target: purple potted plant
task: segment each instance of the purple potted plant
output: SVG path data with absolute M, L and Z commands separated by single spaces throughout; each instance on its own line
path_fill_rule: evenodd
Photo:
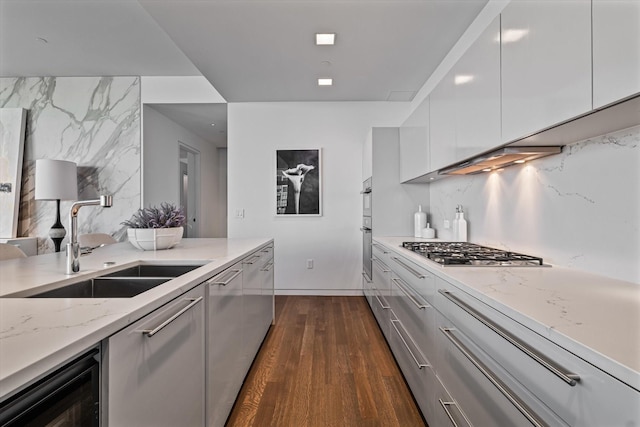
M 143 250 L 151 250 L 168 249 L 173 247 L 179 243 L 183 234 L 183 228 L 186 222 L 183 208 L 170 203 L 160 203 L 160 207 L 154 206 L 140 209 L 128 220 L 121 223 L 129 228 L 127 231 L 128 238 L 132 245 L 137 248 Z

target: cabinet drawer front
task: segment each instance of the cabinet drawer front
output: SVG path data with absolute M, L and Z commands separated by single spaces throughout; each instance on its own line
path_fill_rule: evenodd
M 419 294 L 422 298 L 431 303 L 435 295 L 435 276 L 431 273 L 409 260 L 403 257 L 392 254 L 390 264 L 388 264 L 393 271 L 394 277 L 400 278 Z
M 507 372 L 509 376 L 548 407 L 567 423 L 573 426 L 604 425 L 623 425 L 637 421 L 640 415 L 640 394 L 636 391 L 553 343 L 444 281 L 438 282 L 439 291 L 436 305 L 455 327 Z
M 435 327 L 435 311 L 431 305 L 419 294 L 403 280 L 392 276 L 392 290 L 390 299 L 390 303 L 393 310 L 397 317 L 402 323 L 405 329 L 419 348 L 420 352 L 426 356 L 427 360 L 431 361 L 435 355 L 435 340 L 434 335 Z
M 391 288 L 390 283 L 391 275 L 391 271 L 388 266 L 378 259 L 379 258 L 374 257 L 372 263 L 372 275 L 373 285 L 378 291 L 382 297 L 386 300 L 390 295 L 390 290 Z
M 262 259 L 264 260 L 268 260 L 274 257 L 274 249 L 272 245 L 268 245 L 264 247 L 263 247 L 258 251 L 260 254 Z
M 439 364 L 437 373 L 459 408 L 466 416 L 472 425 L 519 426 L 567 426 L 558 417 L 546 408 L 529 393 L 510 379 L 507 373 L 459 330 L 446 318 L 438 314 L 438 333 L 439 360 L 447 362 Z
M 419 352 L 404 328 L 391 309 L 390 314 L 391 322 L 389 344 L 393 354 L 418 405 L 425 416 L 429 411 L 429 404 L 433 395 L 429 386 L 428 381 L 427 371 L 431 369 L 426 360 Z
M 429 383 L 431 384 L 433 396 L 431 403 L 430 413 L 427 419 L 428 425 L 447 427 L 470 427 L 471 425 L 464 414 L 460 409 L 456 401 L 450 395 L 432 370 L 430 374 L 434 377 Z
M 225 286 L 215 283 L 225 278 L 215 280 L 207 286 L 208 301 L 207 320 L 207 410 L 208 425 L 223 425 L 229 413 L 242 384 L 244 376 L 242 358 L 237 356 L 242 353 L 242 317 L 243 313 L 242 294 L 242 274 L 235 277 Z M 240 263 L 233 266 L 229 270 L 240 270 L 242 267 Z M 227 272 L 223 272 L 220 276 L 224 276 Z
M 108 339 L 107 366 L 108 401 L 106 406 L 108 413 L 108 424 L 116 426 L 137 425 L 172 426 L 178 425 L 191 426 L 203 425 L 205 410 L 204 394 L 205 386 L 203 373 L 205 368 L 204 304 L 202 300 L 151 337 L 144 334 L 145 330 L 155 329 L 185 307 L 189 300 L 204 298 L 203 286 L 199 286 L 114 335 Z
M 390 323 L 390 319 L 389 314 L 390 307 L 389 306 L 377 290 L 373 288 L 372 295 L 372 310 L 380 328 L 384 335 L 387 340 L 389 339 Z

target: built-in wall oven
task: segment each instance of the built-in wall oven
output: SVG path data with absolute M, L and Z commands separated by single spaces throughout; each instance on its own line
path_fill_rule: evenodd
M 363 197 L 363 216 L 367 217 L 371 217 L 372 213 L 372 178 L 369 178 L 363 182 L 363 189 L 361 193 Z
M 55 426 L 84 427 L 99 427 L 100 363 L 100 348 L 94 348 L 0 404 L 0 426 L 5 427 L 51 427 Z
M 366 275 L 366 279 L 370 281 L 372 276 L 372 219 L 371 215 L 372 209 L 372 179 L 370 178 L 363 182 L 363 190 L 361 193 L 363 197 L 363 221 L 361 229 L 363 236 L 363 273 Z

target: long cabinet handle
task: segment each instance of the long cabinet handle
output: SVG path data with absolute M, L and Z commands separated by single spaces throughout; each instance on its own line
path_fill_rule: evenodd
M 203 297 L 196 298 L 188 298 L 184 301 L 192 301 L 188 305 L 177 312 L 169 318 L 156 327 L 152 329 L 142 330 L 138 331 L 149 337 L 151 337 L 167 326 L 187 311 L 203 300 Z
M 429 307 L 429 305 L 427 304 L 422 304 L 416 300 L 416 299 L 410 292 L 406 290 L 400 280 L 396 278 L 391 278 L 392 282 L 394 282 L 399 289 L 407 296 L 418 309 L 424 309 Z
M 453 329 L 440 327 L 439 329 L 470 362 L 497 388 L 505 398 L 511 402 L 518 410 L 533 426 L 540 427 L 548 427 L 548 424 L 541 419 L 518 397 L 499 379 L 489 369 L 489 368 L 476 358 L 471 352 L 453 333 Z
M 256 261 L 253 259 L 260 259 L 261 256 L 259 255 L 254 255 L 250 257 L 246 260 L 243 260 L 242 262 L 243 264 L 247 264 L 251 265 L 255 263 Z
M 372 246 L 375 247 L 379 247 L 383 248 L 380 250 L 384 253 L 382 254 L 388 254 L 389 252 L 385 250 L 383 246 L 377 243 L 372 243 Z
M 427 276 L 425 276 L 399 259 L 398 257 L 392 257 L 393 260 L 419 279 L 423 279 Z
M 422 369 L 429 366 L 429 365 L 424 363 L 420 363 L 409 346 L 407 342 L 398 328 L 395 324 L 401 322 L 398 320 L 391 320 L 391 324 L 400 338 L 404 345 L 407 350 L 413 359 L 418 368 L 418 369 Z
M 384 273 L 391 272 L 391 270 L 384 264 L 379 260 L 376 258 L 371 258 L 371 259 L 374 263 L 378 265 L 378 266 Z
M 205 283 L 212 285 L 220 285 L 225 286 L 227 285 L 240 274 L 242 273 L 243 269 L 233 269 L 226 273 L 223 273 L 223 275 L 214 277 Z
M 367 282 L 367 283 L 371 283 L 373 282 L 368 276 L 365 272 L 362 272 L 363 277 L 364 277 Z
M 575 386 L 580 379 L 580 375 L 572 373 L 553 360 L 535 350 L 515 336 L 498 325 L 455 295 L 446 289 L 439 289 L 438 292 L 489 328 L 503 338 L 547 369 L 571 386 Z
M 456 421 L 453 415 L 449 409 L 448 407 L 450 406 L 454 407 L 459 411 L 460 411 L 456 403 L 454 402 L 445 402 L 441 399 L 438 399 L 440 404 L 444 410 L 447 416 L 451 422 L 454 427 L 459 427 L 459 425 Z M 470 425 L 469 421 L 465 424 Z
M 269 262 L 259 271 L 267 272 L 265 271 L 270 271 L 274 264 L 273 262 Z
M 376 294 L 374 295 L 380 305 L 383 309 L 389 309 L 390 307 L 387 303 L 382 300 L 379 295 Z

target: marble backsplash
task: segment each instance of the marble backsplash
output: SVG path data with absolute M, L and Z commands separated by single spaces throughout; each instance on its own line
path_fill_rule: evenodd
M 454 220 L 456 204 L 463 204 L 468 225 L 468 240 L 473 242 L 543 257 L 546 262 L 640 283 L 640 126 L 565 146 L 561 154 L 537 160 L 525 165 L 508 167 L 501 172 L 468 176 L 452 177 L 430 184 L 430 209 L 429 218 L 441 238 L 451 239 L 450 231 L 443 228 L 444 219 Z
M 121 238 L 125 229 L 119 224 L 139 208 L 141 203 L 141 174 L 140 77 L 30 77 L 25 78 L 0 78 L 0 108 L 20 107 L 28 110 L 24 157 L 21 200 L 18 230 L 18 236 L 38 236 L 38 253 L 53 252 L 53 243 L 47 236 L 51 226 L 55 221 L 55 201 L 34 201 L 35 159 L 47 158 L 72 161 L 78 164 L 78 196 L 80 200 L 93 199 L 102 194 L 112 194 L 114 200 L 112 208 L 88 207 L 82 209 L 78 216 L 78 233 L 103 232 Z M 62 201 L 61 206 L 62 221 L 69 234 L 68 215 L 72 201 Z

